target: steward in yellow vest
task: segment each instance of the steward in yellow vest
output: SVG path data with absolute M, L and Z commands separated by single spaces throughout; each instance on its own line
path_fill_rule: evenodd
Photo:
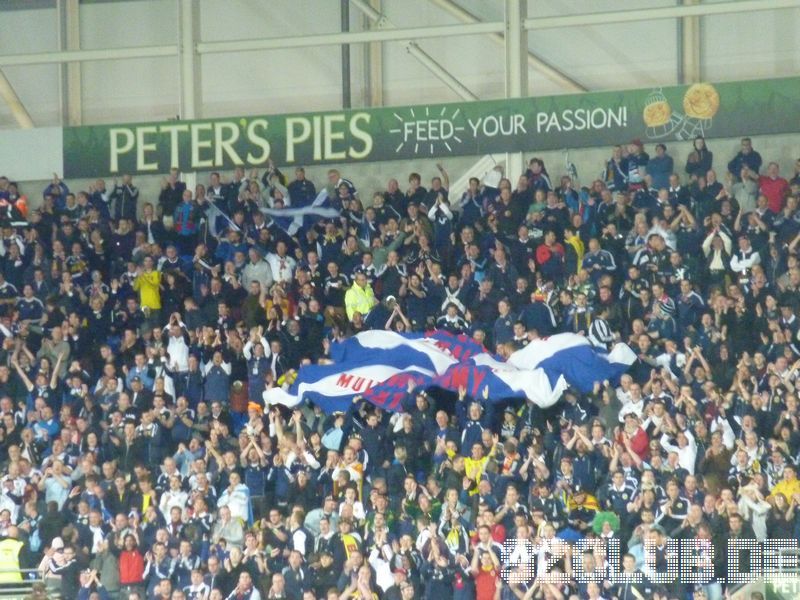
M 19 582 L 23 580 L 20 570 L 20 552 L 24 546 L 23 542 L 17 539 L 18 535 L 18 531 L 16 527 L 9 527 L 8 532 L 8 536 L 0 542 L 0 583 L 6 583 Z

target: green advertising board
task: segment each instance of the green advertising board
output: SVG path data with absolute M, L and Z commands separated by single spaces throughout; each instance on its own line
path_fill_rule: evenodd
M 125 173 L 137 174 L 164 173 L 174 166 L 186 172 L 264 166 L 270 157 L 278 164 L 292 166 L 477 155 L 489 153 L 603 146 L 626 142 L 636 137 L 645 141 L 690 140 L 696 136 L 729 137 L 800 131 L 800 77 L 746 82 L 709 83 L 641 90 L 591 93 L 531 98 L 280 115 L 65 128 L 63 138 L 65 178 Z

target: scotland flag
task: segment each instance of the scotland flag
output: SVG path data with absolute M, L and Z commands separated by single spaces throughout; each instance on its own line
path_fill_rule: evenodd
M 277 226 L 287 232 L 290 236 L 294 236 L 299 230 L 306 228 L 321 220 L 338 218 L 340 214 L 338 210 L 329 206 L 329 199 L 327 190 L 322 190 L 312 204 L 306 207 L 273 209 L 265 208 L 260 209 L 263 214 L 271 218 Z
M 376 330 L 362 333 L 331 346 L 332 364 L 302 367 L 294 384 L 289 389 L 273 388 L 264 392 L 264 400 L 269 404 L 296 405 L 304 399 L 311 400 L 326 412 L 346 411 L 355 396 L 361 396 L 375 405 L 391 411 L 402 411 L 402 402 L 411 389 L 437 387 L 452 391 L 464 388 L 473 398 L 486 397 L 490 403 L 512 398 L 525 398 L 541 407 L 549 407 L 556 403 L 565 389 L 571 385 L 588 392 L 596 381 L 618 378 L 636 358 L 630 348 L 621 344 L 609 354 L 597 350 L 583 337 L 572 334 L 561 334 L 533 342 L 504 362 L 491 355 L 472 339 L 439 331 L 426 334 L 404 334 Z

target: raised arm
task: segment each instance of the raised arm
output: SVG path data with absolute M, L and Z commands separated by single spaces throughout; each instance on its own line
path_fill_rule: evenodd
M 62 364 L 64 357 L 64 352 L 59 353 L 59 354 L 50 379 L 49 386 L 51 389 L 55 390 L 57 387 L 61 364 Z
M 715 232 L 713 231 L 707 235 L 702 244 L 702 249 L 705 255 L 707 256 L 710 254 L 712 241 L 715 234 Z
M 718 233 L 722 239 L 723 243 L 726 253 L 730 254 L 732 247 L 732 242 L 730 237 L 721 230 Z
M 733 228 L 736 233 L 737 231 L 737 233 L 741 231 L 741 220 L 743 212 L 742 210 L 738 211 L 737 215 L 734 221 Z
M 33 391 L 35 387 L 32 381 L 28 377 L 15 357 L 12 357 L 12 365 L 16 370 L 20 378 L 23 382 L 29 392 Z
M 449 174 L 441 163 L 437 163 L 436 167 L 441 175 L 442 179 L 442 183 L 444 188 L 449 191 L 450 183 Z

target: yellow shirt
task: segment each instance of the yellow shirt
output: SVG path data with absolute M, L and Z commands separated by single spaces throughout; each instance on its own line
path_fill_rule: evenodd
M 143 271 L 134 281 L 134 289 L 139 291 L 141 307 L 147 307 L 152 310 L 160 310 L 161 306 L 160 291 L 161 273 L 155 270 L 148 273 Z
M 480 480 L 484 472 L 489 459 L 489 456 L 483 456 L 480 460 L 476 460 L 470 457 L 464 458 L 465 470 L 465 475 L 477 484 Z M 477 489 L 473 489 L 469 494 L 477 493 Z

